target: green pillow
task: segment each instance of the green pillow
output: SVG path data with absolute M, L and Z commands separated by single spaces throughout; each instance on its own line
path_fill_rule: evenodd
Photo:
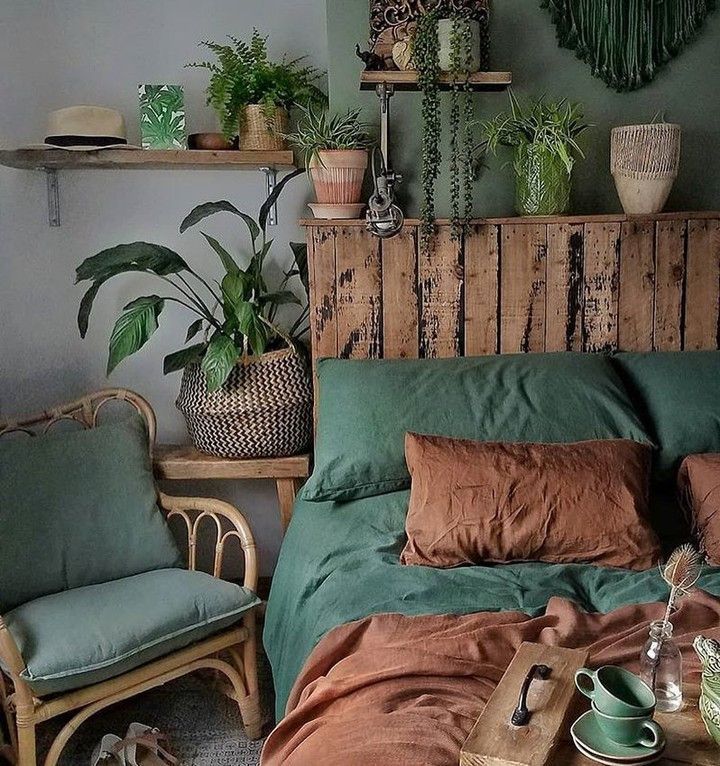
M 0 442 L 0 606 L 2 612 L 41 596 L 83 586 L 105 582 L 152 570 L 179 566 L 181 560 L 170 531 L 156 504 L 156 493 L 144 421 L 137 415 L 124 420 L 101 425 L 89 430 L 57 431 L 34 437 L 4 437 Z
M 563 442 L 608 438 L 627 438 L 645 442 L 651 441 L 634 412 L 629 397 L 607 357 L 559 352 L 555 354 L 528 354 L 429 360 L 348 360 L 326 359 L 318 361 L 318 414 L 314 471 L 302 493 L 306 500 L 349 500 L 407 488 L 411 484 L 404 457 L 404 435 L 408 431 L 490 441 Z
M 658 447 L 655 457 L 655 479 L 674 484 L 681 460 L 689 454 L 720 452 L 720 351 L 690 351 L 683 352 L 617 353 L 613 359 L 636 405 Z

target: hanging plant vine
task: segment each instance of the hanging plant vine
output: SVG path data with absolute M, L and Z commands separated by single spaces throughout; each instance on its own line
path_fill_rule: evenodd
M 678 54 L 699 30 L 708 14 L 716 8 L 716 0 L 665 0 L 658 2 L 647 0 L 541 0 L 541 6 L 548 9 L 556 27 L 559 45 L 576 51 L 578 57 L 590 64 L 593 74 L 618 91 L 634 90 L 648 83 L 662 66 Z
M 435 228 L 435 184 L 437 180 L 442 159 L 440 143 L 442 129 L 438 80 L 440 72 L 439 61 L 438 12 L 434 9 L 419 17 L 413 44 L 412 58 L 413 64 L 418 72 L 418 83 L 422 96 L 422 160 L 421 181 L 422 191 L 420 241 L 422 250 L 426 251 L 430 248 Z

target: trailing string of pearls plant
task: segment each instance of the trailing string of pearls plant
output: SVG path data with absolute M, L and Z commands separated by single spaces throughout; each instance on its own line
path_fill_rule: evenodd
M 453 83 L 451 88 L 449 121 L 451 216 L 453 238 L 460 239 L 472 213 L 473 149 L 472 121 L 474 113 L 470 87 L 467 76 L 471 70 L 473 37 L 471 28 L 463 14 L 455 12 L 451 16 L 452 21 L 450 63 Z M 422 96 L 422 164 L 421 181 L 422 191 L 420 248 L 426 252 L 431 248 L 436 223 L 435 188 L 442 162 L 441 140 L 442 128 L 440 93 L 438 82 L 440 76 L 438 23 L 440 16 L 439 9 L 435 8 L 420 16 L 413 43 L 412 61 L 418 73 L 418 81 Z

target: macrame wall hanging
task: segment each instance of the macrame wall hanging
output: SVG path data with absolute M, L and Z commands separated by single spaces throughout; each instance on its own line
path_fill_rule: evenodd
M 653 79 L 659 68 L 679 53 L 701 27 L 707 15 L 715 8 L 716 0 L 542 0 L 541 6 L 548 8 L 556 28 L 560 45 L 576 51 L 577 55 L 591 66 L 592 73 L 620 92 L 633 90 L 643 86 Z

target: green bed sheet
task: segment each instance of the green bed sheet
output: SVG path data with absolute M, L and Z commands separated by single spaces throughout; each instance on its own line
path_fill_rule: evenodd
M 667 597 L 667 590 L 657 570 L 636 572 L 585 565 L 557 565 L 534 563 L 464 567 L 447 570 L 400 565 L 398 559 L 405 542 L 404 526 L 409 492 L 403 491 L 342 503 L 297 501 L 291 523 L 283 543 L 272 586 L 265 620 L 264 643 L 272 667 L 276 693 L 276 717 L 281 720 L 291 688 L 310 652 L 326 633 L 339 625 L 378 613 L 425 614 L 462 614 L 485 611 L 518 610 L 533 616 L 542 614 L 551 596 L 567 597 L 588 611 L 607 612 L 627 604 L 656 601 Z M 705 570 L 698 586 L 720 597 L 720 568 Z

